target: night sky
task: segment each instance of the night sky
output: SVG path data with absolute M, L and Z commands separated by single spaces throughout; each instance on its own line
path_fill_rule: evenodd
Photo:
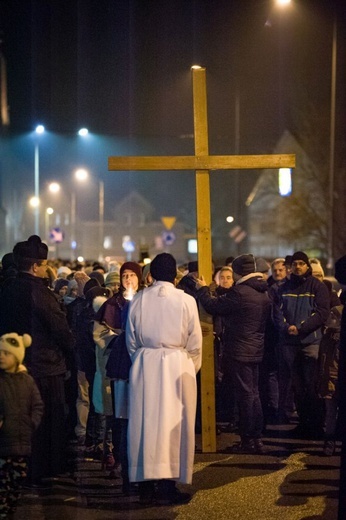
M 274 7 L 274 0 L 127 0 L 2 0 L 0 15 L 3 44 L 8 70 L 8 92 L 11 123 L 9 135 L 20 135 L 32 131 L 37 122 L 43 122 L 48 130 L 63 139 L 73 135 L 80 126 L 87 126 L 94 135 L 108 137 L 89 158 L 96 163 L 97 175 L 107 175 L 107 155 L 119 154 L 111 148 L 115 138 L 120 139 L 124 147 L 138 144 L 150 153 L 193 153 L 192 89 L 190 67 L 197 63 L 207 68 L 207 79 L 210 153 L 220 154 L 235 153 L 238 146 L 240 153 L 270 153 L 285 128 L 296 130 L 297 114 L 303 113 L 308 100 L 313 101 L 320 111 L 329 111 L 333 11 L 335 6 L 338 19 L 338 112 L 337 129 L 344 127 L 345 89 L 345 15 L 342 3 L 331 0 L 292 0 L 292 5 L 284 11 Z M 121 198 L 129 189 L 137 189 L 162 211 L 174 211 L 174 198 L 183 191 L 181 211 L 190 212 L 192 181 L 183 176 L 165 177 L 165 183 L 160 183 L 159 174 L 144 178 L 134 174 L 113 193 L 109 184 L 109 196 Z M 232 172 L 213 180 L 213 198 L 222 202 L 222 196 L 232 198 Z M 45 158 L 42 149 L 42 178 L 56 176 L 52 163 L 60 162 L 52 153 Z M 253 184 L 256 173 L 244 173 L 243 191 L 239 192 L 242 204 Z M 74 160 L 69 158 L 70 163 L 60 165 L 58 169 L 62 178 Z M 236 103 L 239 99 L 240 121 L 238 130 L 235 124 Z M 241 139 L 236 141 L 237 130 Z M 79 149 L 80 159 L 84 149 Z

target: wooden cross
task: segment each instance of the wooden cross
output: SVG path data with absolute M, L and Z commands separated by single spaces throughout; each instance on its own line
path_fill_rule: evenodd
M 199 273 L 203 274 L 207 283 L 211 283 L 212 279 L 211 221 L 210 214 L 210 193 L 209 170 L 250 169 L 278 169 L 283 167 L 290 168 L 295 168 L 295 158 L 294 154 L 266 155 L 235 155 L 217 156 L 209 155 L 208 139 L 206 80 L 206 68 L 192 67 L 193 83 L 193 100 L 195 152 L 195 156 L 178 156 L 108 157 L 108 170 L 113 171 L 135 171 L 173 170 L 178 171 L 195 170 L 196 174 L 197 239 L 198 243 L 198 257 Z M 216 452 L 215 396 L 213 329 L 211 318 L 201 315 L 201 321 L 204 334 L 203 343 L 203 360 L 201 373 L 202 439 L 202 452 Z

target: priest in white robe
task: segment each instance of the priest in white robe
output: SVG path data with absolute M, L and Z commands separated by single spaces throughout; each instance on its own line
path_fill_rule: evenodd
M 126 329 L 126 339 L 128 350 L 132 360 L 130 375 L 128 444 L 129 474 L 130 482 L 140 482 L 140 502 L 147 503 L 156 502 L 166 504 L 180 503 L 186 500 L 186 493 L 180 493 L 175 485 L 176 481 L 183 483 L 191 483 L 192 479 L 195 444 L 195 422 L 197 391 L 196 386 L 196 374 L 201 367 L 202 335 L 196 302 L 194 298 L 175 287 L 174 282 L 177 273 L 175 258 L 166 252 L 156 256 L 151 264 L 150 271 L 155 281 L 152 286 L 146 288 L 135 296 L 130 305 Z M 154 481 L 158 481 L 155 495 Z

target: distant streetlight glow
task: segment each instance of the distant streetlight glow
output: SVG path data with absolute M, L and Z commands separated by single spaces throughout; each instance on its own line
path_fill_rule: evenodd
M 227 216 L 226 220 L 228 223 L 232 223 L 234 221 L 234 217 L 232 216 Z
M 42 124 L 38 124 L 35 130 L 35 132 L 38 134 L 43 134 L 45 130 L 45 128 Z
M 276 3 L 280 6 L 285 6 L 291 3 L 291 0 L 276 0 Z
M 87 170 L 81 168 L 81 169 L 76 170 L 75 175 L 76 179 L 79 181 L 84 181 L 88 178 L 88 174 Z
M 48 215 L 52 215 L 54 213 L 54 209 L 50 207 L 49 206 L 46 210 L 46 211 Z
M 34 208 L 38 208 L 38 207 L 40 203 L 40 201 L 38 197 L 34 196 L 30 198 L 29 201 L 30 206 Z
M 191 66 L 191 69 L 198 70 L 202 68 L 201 66 L 196 64 L 196 65 Z
M 84 127 L 82 128 L 78 131 L 78 135 L 82 136 L 83 137 L 87 136 L 89 132 L 87 128 Z
M 49 184 L 49 191 L 52 193 L 58 193 L 60 190 L 60 184 L 56 182 L 53 182 Z

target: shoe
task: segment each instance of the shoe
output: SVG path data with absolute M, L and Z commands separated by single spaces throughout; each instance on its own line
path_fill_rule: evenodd
M 169 494 L 162 494 L 158 493 L 156 499 L 156 504 L 165 506 L 166 505 L 177 505 L 186 503 L 190 501 L 192 497 L 191 494 L 182 492 L 176 488 L 175 488 L 174 492 Z
M 80 446 L 84 446 L 85 444 L 85 440 L 86 440 L 85 436 L 78 436 L 77 439 L 77 445 Z
M 105 463 L 105 468 L 107 471 L 111 471 L 114 470 L 116 465 L 114 457 L 112 453 L 108 453 L 106 456 Z
M 262 439 L 257 438 L 259 439 L 254 439 L 254 443 L 255 453 L 258 454 L 264 454 L 266 453 L 266 449 L 262 440 Z
M 336 446 L 335 441 L 331 440 L 327 440 L 324 442 L 323 451 L 324 455 L 329 457 L 334 455 Z
M 154 481 L 143 481 L 139 483 L 139 503 L 143 506 L 149 506 L 154 503 L 155 485 Z M 130 492 L 130 488 L 131 484 L 129 483 L 128 479 L 123 479 L 123 489 L 125 496 L 129 496 Z M 126 486 L 126 491 L 125 493 L 124 486 Z
M 222 428 L 222 432 L 227 433 L 233 433 L 237 431 L 238 429 L 238 425 L 236 423 L 232 422 L 231 422 Z
M 230 452 L 236 454 L 255 454 L 256 452 L 254 439 L 251 439 L 246 441 L 242 441 L 238 444 L 231 446 L 229 449 Z

